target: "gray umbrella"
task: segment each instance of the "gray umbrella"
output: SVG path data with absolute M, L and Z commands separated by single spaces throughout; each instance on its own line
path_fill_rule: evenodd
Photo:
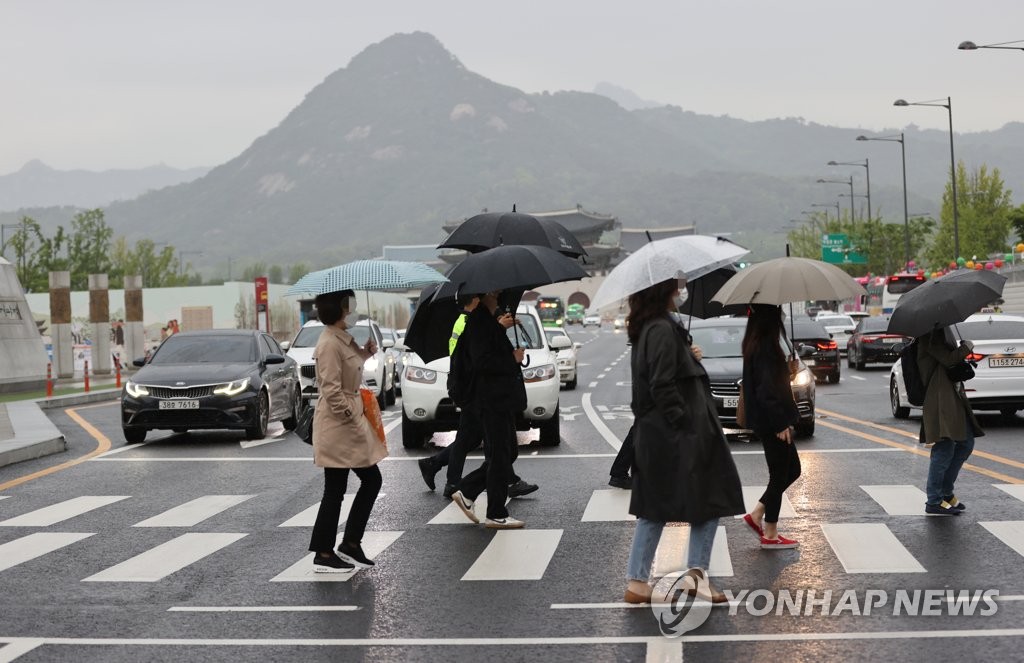
M 794 257 L 783 257 L 756 264 L 739 272 L 725 283 L 712 299 L 725 305 L 734 304 L 765 304 L 780 305 L 794 302 L 820 300 L 842 300 L 865 295 L 867 291 L 850 276 L 835 266 L 817 260 Z
M 961 322 L 984 306 L 998 299 L 1002 293 L 1006 277 L 989 270 L 959 270 L 922 284 L 899 298 L 886 331 L 918 337 L 937 329 Z

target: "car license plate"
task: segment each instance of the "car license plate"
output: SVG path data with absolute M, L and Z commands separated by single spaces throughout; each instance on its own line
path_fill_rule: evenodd
M 730 408 L 738 408 L 739 397 L 727 397 L 723 399 L 723 407 Z
M 989 357 L 989 367 L 993 368 L 1002 367 L 1024 367 L 1024 357 L 1020 356 L 1013 357 Z
M 803 360 L 805 365 L 810 367 L 811 366 L 815 366 L 817 362 L 813 359 L 807 358 Z
M 199 409 L 199 400 L 163 400 L 159 402 L 158 409 L 163 410 L 184 410 Z
M 903 339 L 897 338 L 886 338 L 882 339 L 883 343 L 888 344 L 895 344 L 903 342 Z

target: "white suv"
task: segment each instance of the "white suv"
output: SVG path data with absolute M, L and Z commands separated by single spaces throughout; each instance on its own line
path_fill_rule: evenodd
M 348 330 L 359 346 L 365 345 L 371 334 L 378 348 L 377 353 L 366 361 L 363 368 L 363 382 L 376 396 L 382 412 L 389 404 L 395 403 L 394 358 L 384 351 L 394 346 L 393 340 L 383 338 L 376 323 L 368 320 L 362 320 Z M 294 358 L 299 365 L 300 384 L 303 394 L 315 393 L 316 389 L 315 383 L 316 369 L 313 354 L 318 340 L 324 328 L 323 324 L 315 319 L 304 324 L 288 347 L 286 354 Z
M 534 306 L 520 305 L 516 314 L 523 328 L 513 327 L 507 331 L 510 341 L 525 349 L 523 373 L 527 396 L 527 408 L 517 416 L 517 429 L 539 428 L 540 444 L 544 446 L 557 446 L 560 442 L 559 390 L 560 384 L 556 353 L 549 344 Z M 447 394 L 447 378 L 450 365 L 448 355 L 426 364 L 416 354 L 409 352 L 407 356 L 408 361 L 401 380 L 402 400 L 402 425 L 403 447 L 418 448 L 428 441 L 434 432 L 456 430 L 458 423 L 459 411 Z

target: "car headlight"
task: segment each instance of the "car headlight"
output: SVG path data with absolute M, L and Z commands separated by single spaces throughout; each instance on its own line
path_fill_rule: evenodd
M 525 382 L 530 383 L 542 381 L 556 377 L 557 372 L 554 364 L 540 365 L 542 366 L 528 368 L 523 370 L 523 377 Z
M 809 385 L 813 380 L 813 376 L 810 370 L 803 368 L 793 377 L 791 382 L 792 386 L 800 387 Z
M 364 366 L 364 371 L 375 372 L 378 366 L 378 359 L 375 357 L 371 357 L 365 361 Z
M 125 385 L 125 390 L 128 395 L 134 398 L 138 398 L 142 396 L 147 396 L 150 392 L 146 387 L 129 380 Z
M 406 379 L 410 381 L 426 384 L 434 384 L 437 379 L 437 372 L 423 367 L 412 366 L 407 368 L 405 374 Z
M 247 388 L 250 380 L 247 376 L 246 378 L 236 380 L 229 383 L 219 385 L 213 389 L 213 393 L 222 395 L 233 396 L 239 394 Z

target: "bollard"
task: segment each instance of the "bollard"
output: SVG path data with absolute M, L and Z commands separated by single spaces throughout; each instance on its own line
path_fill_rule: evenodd
M 119 389 L 122 387 L 121 378 L 121 371 L 120 362 L 118 359 L 115 363 L 115 374 L 116 376 L 115 387 Z
M 90 390 L 89 373 L 89 364 L 88 360 L 85 360 L 84 365 L 84 390 L 87 394 Z
M 46 398 L 52 398 L 53 394 L 52 369 L 52 363 L 48 363 L 47 366 Z

